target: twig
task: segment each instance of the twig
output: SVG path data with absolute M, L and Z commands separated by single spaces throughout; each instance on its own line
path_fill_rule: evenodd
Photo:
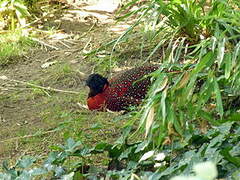
M 88 76 L 84 73 L 78 70 L 76 71 L 80 74 L 79 75 L 82 79 L 86 79 L 87 77 Z
M 89 40 L 87 43 L 86 43 L 83 49 L 84 52 L 85 50 L 90 43 L 92 39 L 91 36 Z
M 69 91 L 57 89 L 49 87 L 45 87 L 37 85 L 27 82 L 18 80 L 10 79 L 6 77 L 4 79 L 0 77 L 0 79 L 7 81 L 20 83 L 23 84 L 37 88 L 45 90 L 58 92 L 67 93 L 75 94 L 79 94 L 79 92 L 73 91 Z
M 83 33 L 84 34 L 80 36 L 79 39 L 84 37 L 85 36 L 94 28 L 97 23 L 97 21 L 95 21 L 92 26 L 91 26 L 87 32 Z
M 62 40 L 65 41 L 69 43 L 75 45 L 76 45 L 80 44 L 75 42 L 65 39 Z
M 0 91 L 5 91 L 18 90 L 25 90 L 28 88 L 22 88 L 8 87 L 4 87 L 0 86 Z
M 84 105 L 80 103 L 77 103 L 77 104 L 80 108 L 87 109 L 88 109 L 87 105 Z
M 58 42 L 60 43 L 66 47 L 70 49 L 71 49 L 71 47 L 61 41 Z
M 39 136 L 51 133 L 58 131 L 59 130 L 54 129 L 54 130 L 47 131 L 42 133 L 37 134 L 36 132 L 36 134 L 32 134 L 18 137 L 15 137 L 7 139 L 0 141 L 0 143 L 2 143 L 15 140 L 15 141 L 21 139 L 29 138 L 32 137 Z
M 35 41 L 36 41 L 41 44 L 47 47 L 49 47 L 56 50 L 58 50 L 60 49 L 52 45 L 50 45 L 38 39 L 34 38 L 31 39 Z
M 53 56 L 52 56 L 46 59 L 45 62 L 47 62 L 59 56 L 60 55 L 55 55 Z

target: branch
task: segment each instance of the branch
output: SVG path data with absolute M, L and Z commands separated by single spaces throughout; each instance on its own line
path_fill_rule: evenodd
M 51 48 L 57 50 L 58 50 L 60 49 L 56 47 L 46 43 L 38 39 L 34 38 L 31 39 L 43 45 Z
M 52 130 L 41 133 L 37 134 L 39 133 L 27 135 L 18 137 L 15 137 L 7 139 L 0 141 L 0 143 L 2 143 L 11 141 L 15 140 L 14 141 L 21 139 L 29 138 L 32 137 L 39 136 L 55 132 L 61 130 L 59 129 L 56 129 Z
M 50 91 L 59 92 L 66 93 L 75 94 L 79 94 L 79 92 L 73 91 L 62 90 L 49 87 L 45 87 L 37 85 L 27 82 L 18 80 L 10 79 L 5 76 L 0 76 L 0 79 L 3 80 L 7 81 L 20 83 L 25 85 L 30 86 L 41 89 Z

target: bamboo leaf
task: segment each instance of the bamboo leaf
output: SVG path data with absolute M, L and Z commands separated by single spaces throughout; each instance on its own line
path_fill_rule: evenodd
M 192 72 L 192 75 L 194 75 L 198 73 L 204 69 L 205 67 L 209 67 L 209 64 L 212 64 L 214 60 L 214 53 L 211 51 L 207 53 L 199 62 L 196 67 Z
M 218 67 L 220 68 L 224 57 L 225 49 L 225 44 L 226 40 L 224 37 L 218 44 L 218 56 L 217 54 Z
M 174 112 L 173 104 L 169 109 L 169 117 L 170 121 L 173 125 L 175 130 L 176 130 L 178 134 L 183 135 L 182 127 L 181 126 L 179 121 L 178 120 L 177 118 L 176 120 L 175 110 Z
M 164 125 L 165 123 L 167 114 L 166 109 L 166 102 L 165 102 L 167 94 L 167 88 L 163 91 L 161 101 L 161 106 L 163 121 L 162 119 L 163 123 Z
M 205 112 L 204 110 L 199 110 L 198 114 L 200 118 L 201 117 L 205 120 L 207 120 L 210 124 L 215 125 L 213 126 L 219 125 L 218 120 L 217 122 L 209 112 Z
M 145 62 L 149 61 L 149 60 L 155 53 L 167 40 L 168 39 L 163 39 L 165 40 L 161 40 L 157 45 L 156 47 L 155 45 L 155 47 L 145 61 Z
M 216 78 L 214 78 L 214 89 L 216 97 L 217 108 L 216 106 L 216 108 L 222 119 L 223 113 L 223 107 L 221 94 L 218 83 Z
M 238 61 L 236 61 L 238 56 L 240 55 L 240 41 L 235 47 L 235 49 L 233 55 L 233 60 L 232 58 L 233 66 L 235 66 L 237 62 Z
M 232 68 L 232 54 L 230 53 L 226 53 L 225 58 L 224 56 L 225 68 L 225 77 L 227 80 L 230 76 Z
M 180 89 L 186 86 L 190 78 L 190 73 L 189 72 L 185 72 L 182 78 L 178 84 L 178 87 L 177 85 L 176 90 Z
M 185 90 L 185 94 L 184 92 L 185 96 L 184 98 L 187 98 L 185 99 L 190 100 L 192 96 L 193 90 L 194 92 L 194 88 L 197 78 L 197 76 L 196 75 L 192 76 L 188 85 L 186 89 Z
M 220 151 L 220 154 L 228 161 L 232 163 L 239 168 L 240 166 L 240 158 L 239 157 L 235 157 L 230 154 L 231 147 L 226 147 L 226 148 Z
M 155 95 L 156 94 L 159 92 L 163 91 L 167 85 L 168 83 L 168 77 L 167 76 L 163 77 L 162 75 L 163 79 L 160 85 L 161 86 L 158 86 L 155 90 L 153 94 Z
M 201 92 L 200 91 L 199 101 L 199 105 L 204 105 L 211 97 L 214 90 L 214 84 L 212 80 L 210 80 L 206 82 L 204 86 L 205 86 Z
M 146 125 L 145 130 L 146 128 L 145 133 L 145 138 L 146 138 L 150 131 L 150 129 L 153 123 L 154 119 L 154 107 L 151 107 L 150 112 L 149 110 L 148 115 L 146 121 Z

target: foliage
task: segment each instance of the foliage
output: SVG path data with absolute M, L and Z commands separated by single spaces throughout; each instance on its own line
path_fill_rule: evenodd
M 217 172 L 215 164 L 211 162 L 203 162 L 205 163 L 200 163 L 194 166 L 194 170 L 196 174 L 196 176 L 178 176 L 171 179 L 172 180 L 214 180 L 217 176 Z
M 70 138 L 66 141 L 65 145 L 61 145 L 50 147 L 54 151 L 49 153 L 48 157 L 41 167 L 30 168 L 37 159 L 32 157 L 24 157 L 19 160 L 14 167 L 10 168 L 6 161 L 3 162 L 3 168 L 4 172 L 0 173 L 0 177 L 10 177 L 14 179 L 18 177 L 24 177 L 28 179 L 35 176 L 47 176 L 51 175 L 56 178 L 71 177 L 77 179 L 85 177 L 89 179 L 104 177 L 123 179 L 128 179 L 131 177 L 138 177 L 142 179 L 147 176 L 150 179 L 167 179 L 180 174 L 192 174 L 192 167 L 200 162 L 211 161 L 217 164 L 217 168 L 219 172 L 219 178 L 227 177 L 233 179 L 239 178 L 240 156 L 239 152 L 240 144 L 240 132 L 239 123 L 231 122 L 227 122 L 219 126 L 204 134 L 200 133 L 198 129 L 192 129 L 192 131 L 186 132 L 185 139 L 165 147 L 161 150 L 157 149 L 152 150 L 148 145 L 150 143 L 146 141 L 134 143 L 127 143 L 131 128 L 127 126 L 124 130 L 122 135 L 115 144 L 101 143 L 90 149 L 80 141 L 77 142 Z M 109 160 L 108 169 L 96 166 L 88 159 L 91 155 L 108 152 Z M 75 157 L 75 161 L 70 164 L 68 160 Z
M 225 141 L 227 138 L 231 143 L 230 130 L 216 133 L 216 126 L 223 128 L 224 126 L 229 127 L 225 122 L 234 121 L 239 121 L 239 82 L 240 38 L 239 9 L 240 5 L 238 0 L 229 1 L 227 0 L 198 1 L 176 0 L 170 1 L 154 0 L 146 2 L 139 8 L 124 15 L 117 19 L 122 20 L 130 17 L 133 15 L 138 15 L 134 24 L 124 33 L 117 39 L 110 42 L 97 50 L 93 51 L 93 53 L 113 44 L 113 50 L 121 43 L 127 41 L 135 36 L 133 29 L 138 25 L 144 24 L 143 29 L 146 36 L 153 42 L 159 41 L 144 62 L 151 60 L 152 56 L 157 53 L 161 54 L 160 65 L 159 70 L 152 74 L 152 78 L 153 84 L 148 93 L 148 97 L 143 105 L 142 109 L 138 115 L 141 119 L 137 133 L 140 135 L 145 131 L 145 139 L 141 145 L 147 149 L 152 157 L 160 148 L 172 154 L 170 155 L 178 154 L 175 158 L 169 157 L 171 166 L 167 167 L 162 167 L 163 171 L 148 174 L 148 177 L 159 179 L 168 177 L 173 173 L 190 173 L 191 165 L 207 159 L 222 164 L 221 171 L 224 175 L 239 174 L 237 170 L 239 166 L 238 162 L 239 158 L 239 154 L 231 155 L 231 151 L 233 146 Z M 130 154 L 126 159 L 130 161 L 131 158 L 138 156 L 134 148 L 137 147 L 128 146 L 124 152 Z M 120 12 L 124 12 L 127 8 L 139 2 L 138 0 L 132 0 Z M 229 160 L 234 164 L 234 168 L 230 165 L 224 165 L 225 158 Z M 204 132 L 208 131 L 205 137 L 200 132 L 196 133 L 194 129 Z M 129 124 L 134 124 L 138 119 L 134 120 L 130 119 Z M 209 136 L 208 133 L 215 131 L 214 135 Z M 233 132 L 233 136 L 237 136 L 237 130 Z M 196 146 L 195 140 L 202 142 Z M 122 173 L 131 176 L 131 172 Z M 237 175 L 231 179 L 239 179 Z M 179 154 L 175 150 L 180 149 Z M 135 137 L 136 133 L 131 136 Z M 151 166 L 151 162 L 147 167 Z
M 15 30 L 16 26 L 21 26 L 19 27 L 26 25 L 26 17 L 30 15 L 27 8 L 24 4 L 22 0 L 2 0 L 0 3 L 0 20 L 4 21 L 7 27 L 8 23 L 12 24 L 11 25 L 9 29 L 14 30 Z
M 149 92 L 148 97 L 141 111 L 142 116 L 139 129 L 145 130 L 145 134 L 158 146 L 161 146 L 168 136 L 170 139 L 174 136 L 182 136 L 184 130 L 189 128 L 192 123 L 197 123 L 201 126 L 203 124 L 198 122 L 206 121 L 212 125 L 218 124 L 221 119 L 229 118 L 239 104 L 239 75 L 238 70 L 240 66 L 239 61 L 240 57 L 240 53 L 239 49 L 240 45 L 239 40 L 240 25 L 238 21 L 239 17 L 238 9 L 240 5 L 238 1 L 217 0 L 209 1 L 188 1 L 184 0 L 176 1 L 158 1 L 151 1 L 133 13 L 137 14 L 141 11 L 139 18 L 132 28 L 142 22 L 145 22 L 145 30 L 147 33 L 151 32 L 151 38 L 154 39 L 160 37 L 159 42 L 149 55 L 146 61 L 150 59 L 152 55 L 159 52 L 162 54 L 160 69 L 154 73 L 152 78 L 154 82 Z M 115 43 L 120 42 L 128 35 L 124 34 Z M 133 14 L 132 12 L 124 16 L 125 18 Z M 132 1 L 129 5 L 136 2 Z
M 4 161 L 3 170 L 0 177 L 14 179 L 23 177 L 29 179 L 35 176 L 50 176 L 57 179 L 95 179 L 105 177 L 115 179 L 169 179 L 177 175 L 184 174 L 192 175 L 192 168 L 200 162 L 210 161 L 216 164 L 219 173 L 218 178 L 239 179 L 240 173 L 240 151 L 239 104 L 239 83 L 240 51 L 239 34 L 240 30 L 239 19 L 239 4 L 238 0 L 229 1 L 225 0 L 199 1 L 175 0 L 171 1 L 153 0 L 148 1 L 139 8 L 130 12 L 119 18 L 119 20 L 135 15 L 139 15 L 134 25 L 130 28 L 117 39 L 104 46 L 113 45 L 113 52 L 118 44 L 130 38 L 134 28 L 138 25 L 142 27 L 146 36 L 153 42 L 158 42 L 145 61 L 151 60 L 152 56 L 157 53 L 161 54 L 159 70 L 151 74 L 153 83 L 149 91 L 148 96 L 140 112 L 134 112 L 137 114 L 134 118 L 131 113 L 124 115 L 129 120 L 125 126 L 122 136 L 114 144 L 110 144 L 102 142 L 91 148 L 80 141 L 75 141 L 70 138 L 65 144 L 51 147 L 52 151 L 40 168 L 30 168 L 36 159 L 31 157 L 25 157 L 19 160 L 11 169 Z M 89 159 L 93 156 L 107 152 L 109 160 L 108 167 L 98 167 Z M 123 10 L 139 2 L 138 0 L 132 0 L 125 6 Z M 141 120 L 137 132 L 133 133 L 134 124 L 139 121 L 139 116 Z M 145 138 L 141 137 L 145 131 Z
M 35 44 L 30 38 L 23 36 L 21 32 L 20 31 L 16 31 L 14 32 L 6 33 L 0 37 L 0 66 L 6 65 L 20 58 L 14 58 L 25 53 L 29 48 Z

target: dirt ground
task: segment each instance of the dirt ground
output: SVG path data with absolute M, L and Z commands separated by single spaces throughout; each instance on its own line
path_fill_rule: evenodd
M 113 14 L 104 11 L 98 12 L 83 11 L 75 8 L 75 10 L 66 9 L 57 13 L 53 16 L 48 17 L 41 23 L 36 25 L 43 31 L 49 31 L 49 35 L 38 39 L 38 44 L 22 57 L 16 57 L 19 58 L 18 63 L 10 64 L 0 69 L 0 76 L 6 76 L 8 80 L 0 80 L 1 87 L 0 92 L 0 161 L 7 159 L 14 161 L 18 158 L 24 155 L 36 155 L 44 159 L 52 146 L 63 142 L 69 137 L 73 137 L 77 140 L 83 141 L 90 145 L 100 141 L 115 141 L 119 134 L 119 123 L 112 120 L 120 114 L 90 112 L 76 103 L 85 104 L 88 90 L 85 86 L 83 73 L 87 75 L 94 71 L 105 71 L 104 61 L 103 54 L 93 57 L 87 57 L 83 54 L 90 50 L 100 47 L 101 43 L 112 39 L 117 36 L 117 33 L 124 31 L 127 26 L 120 26 L 115 24 L 113 18 Z M 30 83 L 44 87 L 50 87 L 65 91 L 72 91 L 79 93 L 59 92 L 38 88 L 25 83 Z M 51 28 L 56 30 L 51 32 Z M 15 81 L 9 81 L 10 79 Z

